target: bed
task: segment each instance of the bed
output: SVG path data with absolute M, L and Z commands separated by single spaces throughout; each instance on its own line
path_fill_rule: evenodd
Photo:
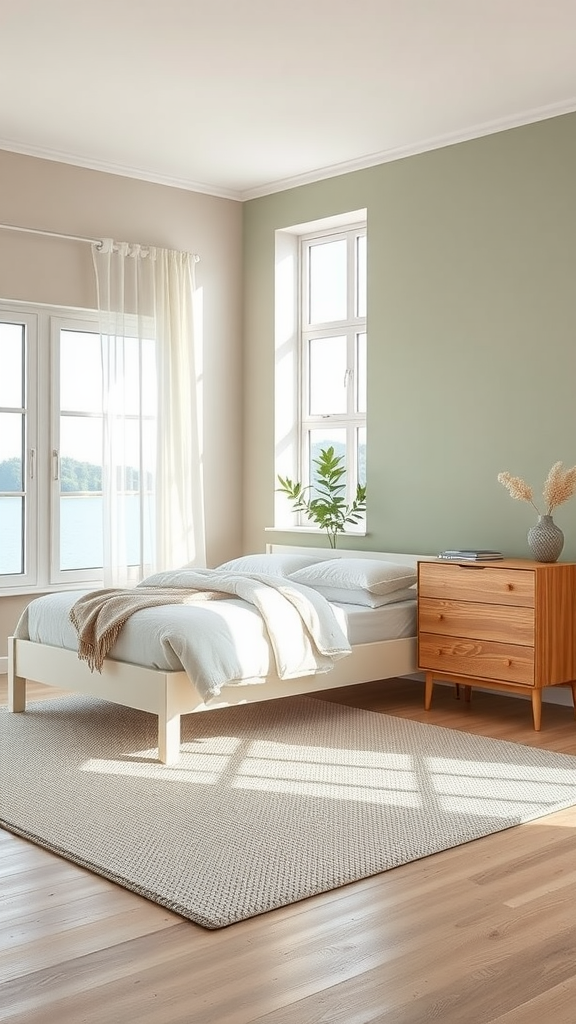
M 178 760 L 180 745 L 180 719 L 183 714 L 306 693 L 411 674 L 417 671 L 416 642 L 416 605 L 414 583 L 417 561 L 424 556 L 391 553 L 307 548 L 267 545 L 266 554 L 236 559 L 217 568 L 226 572 L 247 573 L 266 571 L 285 576 L 292 592 L 293 587 L 308 594 L 310 588 L 328 602 L 349 642 L 349 652 L 321 669 L 287 677 L 280 674 L 270 655 L 270 663 L 257 662 L 255 674 L 219 686 L 206 700 L 184 656 L 176 657 L 171 643 L 167 662 L 159 653 L 143 654 L 143 636 L 154 632 L 145 622 L 151 623 L 152 609 L 131 615 L 100 671 L 92 671 L 87 662 L 79 660 L 77 638 L 71 640 L 68 613 L 55 627 L 54 605 L 61 606 L 60 617 L 80 594 L 62 592 L 33 600 L 8 642 L 8 710 L 16 713 L 26 711 L 26 680 L 100 698 L 152 713 L 158 717 L 158 759 L 168 764 Z M 217 629 L 222 630 L 222 616 L 233 614 L 252 629 L 255 619 L 241 598 L 231 595 L 231 601 L 214 602 L 208 611 L 219 618 Z M 354 573 L 381 581 L 378 571 L 384 564 L 397 567 L 387 573 L 386 582 L 375 587 L 379 594 L 355 586 L 355 577 L 347 590 L 338 586 L 354 562 Z M 122 646 L 132 630 L 140 649 L 136 657 Z M 269 641 L 260 643 L 260 633 L 248 646 L 263 657 Z M 31 631 L 30 619 L 40 622 L 49 610 L 48 625 Z M 368 594 L 368 608 L 364 603 L 364 594 Z

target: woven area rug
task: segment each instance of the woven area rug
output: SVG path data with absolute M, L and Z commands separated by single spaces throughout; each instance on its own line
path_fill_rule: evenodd
M 576 758 L 303 697 L 297 697 L 186 716 L 183 720 L 182 756 L 177 766 L 164 766 L 157 763 L 155 717 L 109 703 L 76 696 L 31 703 L 23 715 L 0 710 L 0 825 L 209 928 L 218 928 L 509 827 L 576 803 Z

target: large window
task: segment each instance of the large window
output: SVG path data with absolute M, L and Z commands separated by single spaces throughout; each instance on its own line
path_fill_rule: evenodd
M 88 582 L 101 585 L 106 528 L 103 507 L 103 479 L 106 472 L 106 407 L 104 401 L 102 346 L 96 317 L 37 308 L 33 311 L 4 305 L 0 312 L 0 588 L 13 590 L 44 589 Z M 132 384 L 123 400 L 122 414 L 130 423 L 123 479 L 115 481 L 115 493 L 119 495 L 128 546 L 128 563 L 139 567 L 148 560 L 153 534 L 153 509 L 149 508 L 155 449 L 154 420 L 155 370 L 153 345 L 128 336 L 121 351 L 126 377 Z
M 277 472 L 314 486 L 315 460 L 322 448 L 331 447 L 344 458 L 347 503 L 354 499 L 357 483 L 366 484 L 367 342 L 367 242 L 366 222 L 355 213 L 339 224 L 334 221 L 301 226 L 276 233 L 276 454 L 275 467 Z M 289 526 L 285 500 L 281 498 L 276 501 L 275 526 Z M 304 517 L 298 525 L 305 526 L 308 521 Z

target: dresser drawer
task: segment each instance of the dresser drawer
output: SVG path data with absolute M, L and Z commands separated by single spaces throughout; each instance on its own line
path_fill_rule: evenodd
M 517 645 L 534 646 L 535 634 L 535 613 L 532 607 L 504 605 L 420 597 L 418 605 L 418 628 L 420 632 L 507 643 L 512 639 Z
M 535 573 L 528 569 L 515 569 L 475 564 L 445 564 L 437 562 L 419 562 L 418 567 L 418 593 L 420 597 L 458 599 L 458 600 L 530 607 L 535 607 Z
M 480 640 L 466 639 L 453 636 L 441 636 L 437 634 L 420 633 L 418 639 L 418 667 L 423 670 L 434 670 L 450 675 L 474 677 L 480 679 L 491 679 L 506 682 L 511 684 L 534 685 L 534 651 L 531 647 Z

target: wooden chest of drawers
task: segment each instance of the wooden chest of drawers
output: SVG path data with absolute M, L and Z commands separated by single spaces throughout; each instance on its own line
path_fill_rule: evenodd
M 425 706 L 430 708 L 435 678 L 491 689 L 512 690 L 531 696 L 534 728 L 539 731 L 541 723 L 542 688 L 570 682 L 576 709 L 576 563 L 543 563 L 516 559 L 488 563 L 429 561 L 418 562 L 418 665 L 425 673 Z

